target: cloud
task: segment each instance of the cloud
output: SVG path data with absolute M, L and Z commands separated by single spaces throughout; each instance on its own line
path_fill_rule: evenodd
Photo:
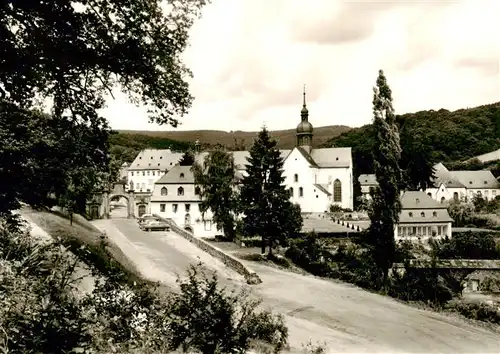
M 394 94 L 394 104 L 398 113 L 440 108 L 455 109 L 498 101 L 500 97 L 500 76 L 498 72 L 500 20 L 500 0 L 422 1 L 260 0 L 215 0 L 204 9 L 202 18 L 191 30 L 191 47 L 185 52 L 185 61 L 195 74 L 189 85 L 196 100 L 189 114 L 182 118 L 182 129 L 258 130 L 264 121 L 270 129 L 294 128 L 300 119 L 303 83 L 307 85 L 310 120 L 314 126 L 336 124 L 359 126 L 371 122 L 372 87 L 379 69 L 384 69 Z M 148 125 L 141 108 L 130 107 L 119 97 L 105 112 L 114 128 L 151 129 L 156 125 Z M 163 130 L 173 128 L 157 127 Z

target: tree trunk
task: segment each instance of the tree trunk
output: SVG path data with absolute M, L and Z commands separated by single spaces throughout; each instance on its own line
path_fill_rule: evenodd
M 265 250 L 266 246 L 265 237 L 263 236 L 261 236 L 261 254 L 265 254 Z
M 70 224 L 72 227 L 73 221 L 73 213 L 70 213 Z

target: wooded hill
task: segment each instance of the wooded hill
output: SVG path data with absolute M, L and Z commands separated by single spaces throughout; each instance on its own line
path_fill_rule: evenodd
M 442 162 L 446 164 L 454 164 L 500 148 L 500 102 L 477 107 L 452 111 L 441 109 L 437 111 L 430 110 L 396 116 L 399 127 L 403 154 L 410 155 L 414 152 L 422 152 L 431 163 Z M 362 127 L 353 129 L 329 140 L 322 146 L 327 147 L 352 147 L 355 170 L 356 176 L 365 173 L 373 173 L 372 151 L 374 143 L 374 130 L 370 123 Z
M 253 143 L 253 139 L 257 136 L 258 132 L 238 131 L 233 131 L 229 132 L 216 130 L 170 131 L 143 131 L 121 130 L 110 136 L 111 152 L 125 161 L 132 161 L 140 150 L 148 148 L 157 149 L 165 149 L 169 148 L 173 150 L 184 151 L 198 139 L 204 147 L 212 147 L 220 144 L 232 150 L 248 150 Z M 352 128 L 345 126 L 326 126 L 322 127 L 314 128 L 314 137 L 313 144 L 318 147 L 330 139 L 350 130 Z M 278 139 L 278 148 L 289 149 L 296 145 L 296 130 L 294 129 L 271 131 L 270 135 Z

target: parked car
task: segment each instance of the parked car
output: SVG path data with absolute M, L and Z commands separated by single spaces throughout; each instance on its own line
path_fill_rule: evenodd
M 144 214 L 138 219 L 138 223 L 141 224 L 148 221 L 158 221 L 158 218 L 151 214 Z
M 139 227 L 143 230 L 146 231 L 168 231 L 170 230 L 170 226 L 166 223 L 162 221 L 154 220 L 150 221 L 148 221 L 141 223 Z

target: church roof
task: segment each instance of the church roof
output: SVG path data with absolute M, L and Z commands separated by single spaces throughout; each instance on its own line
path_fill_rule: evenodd
M 433 166 L 435 171 L 434 174 L 435 177 L 433 182 L 435 188 L 439 188 L 442 183 L 448 188 L 465 188 L 464 184 L 455 176 L 453 171 L 449 171 L 442 163 L 439 163 Z
M 352 163 L 351 147 L 343 147 L 341 148 L 326 148 L 312 149 L 311 153 L 311 157 L 320 168 L 326 168 L 333 167 L 338 168 L 342 167 L 344 168 L 351 167 Z
M 191 170 L 191 166 L 184 166 L 176 165 L 171 169 L 157 181 L 156 180 L 155 184 L 194 184 L 194 175 Z
M 167 170 L 173 167 L 182 157 L 183 153 L 172 152 L 170 149 L 146 149 L 139 152 L 135 159 L 128 168 L 129 171 L 140 170 Z

